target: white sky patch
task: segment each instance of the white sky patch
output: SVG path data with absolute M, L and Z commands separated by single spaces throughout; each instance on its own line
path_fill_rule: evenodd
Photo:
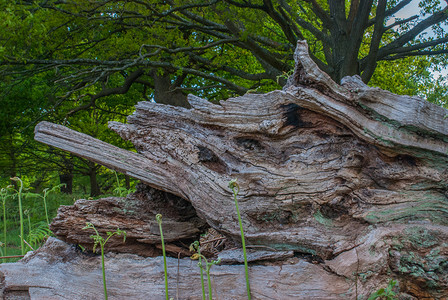
M 403 8 L 395 14 L 395 17 L 398 18 L 403 19 L 408 18 L 415 15 L 420 15 L 420 11 L 421 11 L 420 7 L 418 6 L 421 1 L 422 0 L 413 0 L 412 2 Z M 441 72 L 437 71 L 433 71 L 434 76 L 436 79 L 441 76 L 441 75 L 446 76 L 448 75 L 448 68 L 446 67 L 441 70 Z M 442 8 L 446 6 L 447 2 L 441 1 L 440 7 Z M 386 23 L 389 24 L 393 23 L 395 19 L 393 18 Z M 429 28 L 428 30 L 424 31 L 430 35 L 432 34 L 432 32 Z M 420 16 L 420 19 L 423 19 L 429 17 L 429 14 L 424 17 Z

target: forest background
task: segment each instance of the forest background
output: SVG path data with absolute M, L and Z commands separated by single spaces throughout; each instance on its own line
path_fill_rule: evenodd
M 107 128 L 107 121 L 125 122 L 139 100 L 189 107 L 186 96 L 190 93 L 215 102 L 247 93 L 265 93 L 283 87 L 294 66 L 293 54 L 297 40 L 307 40 L 313 60 L 338 83 L 346 75 L 360 75 L 364 82 L 398 94 L 416 95 L 444 107 L 448 107 L 447 66 L 447 2 L 436 0 L 210 0 L 154 0 L 142 1 L 88 0 L 72 1 L 68 0 L 12 1 L 0 0 L 0 187 L 4 187 L 2 226 L 5 233 L 1 241 L 11 247 L 3 252 L 16 254 L 20 242 L 19 233 L 18 192 L 21 186 L 11 178 L 20 177 L 24 186 L 23 208 L 28 224 L 26 232 L 31 248 L 50 233 L 45 216 L 47 209 L 53 217 L 59 204 L 72 204 L 75 199 L 130 191 L 135 185 L 131 178 L 113 172 L 96 164 L 33 141 L 34 125 L 43 120 L 58 123 L 123 148 L 133 149 L 132 145 L 125 142 Z M 54 187 L 59 187 L 46 195 L 49 207 L 44 207 L 42 195 Z

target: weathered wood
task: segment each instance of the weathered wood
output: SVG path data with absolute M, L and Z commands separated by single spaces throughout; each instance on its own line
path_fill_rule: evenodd
M 345 78 L 339 86 L 319 69 L 309 57 L 305 42 L 299 42 L 296 52 L 297 65 L 286 89 L 262 95 L 251 94 L 214 104 L 194 96 L 189 96 L 190 109 L 140 101 L 127 124 L 110 122 L 109 127 L 134 144 L 139 154 L 124 151 L 55 124 L 41 123 L 36 129 L 36 139 L 84 157 L 132 176 L 155 188 L 180 196 L 190 202 L 198 215 L 212 227 L 238 242 L 240 233 L 231 192 L 227 186 L 230 179 L 237 178 L 240 185 L 239 202 L 248 245 L 264 245 L 279 250 L 288 250 L 317 257 L 327 269 L 358 284 L 361 289 L 376 289 L 378 282 L 392 276 L 402 281 L 401 291 L 420 297 L 426 296 L 439 297 L 448 291 L 447 261 L 448 257 L 448 163 L 448 121 L 445 117 L 448 111 L 416 97 L 400 96 L 364 85 L 357 77 Z
M 250 248 L 247 252 L 247 256 L 246 258 L 249 263 L 263 261 L 281 261 L 290 258 L 294 256 L 294 251 L 278 251 L 256 250 L 250 250 Z M 221 264 L 244 264 L 244 255 L 242 249 L 234 249 L 232 250 L 224 250 L 219 253 L 218 258 Z
M 128 151 L 104 142 L 82 133 L 69 129 L 66 127 L 48 122 L 40 122 L 35 129 L 35 140 L 66 151 L 70 152 L 94 162 L 98 163 L 111 169 L 141 180 L 149 185 L 156 185 L 160 190 L 168 191 L 173 194 L 178 194 L 178 190 L 172 189 L 173 183 L 169 177 L 166 177 L 166 171 L 162 169 L 158 171 L 156 166 L 142 155 L 134 152 Z
M 181 252 L 182 257 L 189 255 L 188 246 L 190 242 L 198 239 L 200 234 L 206 227 L 206 223 L 197 217 L 196 213 L 190 203 L 176 196 L 152 189 L 140 186 L 137 192 L 125 198 L 107 198 L 96 200 L 77 200 L 73 206 L 60 206 L 57 216 L 53 220 L 50 227 L 54 234 L 68 243 L 80 245 L 92 251 L 94 241 L 90 236 L 95 233 L 92 229 L 84 230 L 87 221 L 92 223 L 100 234 L 105 237 L 107 232 L 113 232 L 119 228 L 127 233 L 125 243 L 122 236 L 113 236 L 106 245 L 106 251 L 112 250 L 116 252 L 131 253 L 153 257 L 162 254 L 157 246 L 161 243 L 159 227 L 155 217 L 160 212 L 163 216 L 164 239 L 167 244 L 174 241 L 184 241 L 187 245 L 186 249 L 179 248 L 172 253 L 175 246 L 167 246 L 169 252 L 177 256 L 177 252 Z
M 19 299 L 13 297 L 19 295 L 24 299 L 103 299 L 101 264 L 100 257 L 86 256 L 69 245 L 51 237 L 45 246 L 33 253 L 29 253 L 22 261 L 14 264 L 0 264 L 0 272 L 4 274 L 3 287 L 0 293 L 3 299 Z M 344 278 L 325 271 L 317 265 L 295 259 L 282 266 L 269 266 L 257 265 L 249 267 L 253 299 L 353 299 L 355 294 L 352 284 Z M 106 255 L 105 264 L 109 299 L 165 299 L 163 258 L 143 258 L 136 255 L 110 253 Z M 200 276 L 197 262 L 187 258 L 179 260 L 167 257 L 169 292 L 170 297 L 181 299 L 202 299 Z M 216 298 L 223 299 L 247 299 L 243 265 L 224 265 L 211 267 L 213 292 Z

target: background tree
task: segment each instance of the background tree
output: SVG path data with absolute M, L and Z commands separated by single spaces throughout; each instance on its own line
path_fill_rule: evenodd
M 0 2 L 0 76 L 4 87 L 16 86 L 24 82 L 44 77 L 51 88 L 50 93 L 36 93 L 29 104 L 37 114 L 26 123 L 15 127 L 15 132 L 24 132 L 22 128 L 32 128 L 36 119 L 49 118 L 89 133 L 96 127 L 105 125 L 85 120 L 100 112 L 103 116 L 98 122 L 120 118 L 130 113 L 133 105 L 142 99 L 187 107 L 186 94 L 191 93 L 213 100 L 217 100 L 248 92 L 265 92 L 282 87 L 293 66 L 293 54 L 297 39 L 307 39 L 313 60 L 336 81 L 347 75 L 360 74 L 364 81 L 399 93 L 420 94 L 442 104 L 439 96 L 446 98 L 446 91 L 440 81 L 432 80 L 431 70 L 445 66 L 446 44 L 447 5 L 437 0 L 423 0 L 419 2 L 421 10 L 406 19 L 398 18 L 400 12 L 410 4 L 412 0 L 325 0 L 155 0 L 143 1 L 135 0 L 61 1 L 57 0 L 25 1 L 4 1 Z M 1 101 L 7 106 L 20 96 L 4 92 Z M 28 108 L 21 106 L 11 114 L 22 119 Z M 430 93 L 420 88 L 416 83 L 431 83 Z M 20 153 L 11 143 L 3 153 Z M 57 163 L 70 173 L 70 164 Z M 13 167 L 15 161 L 10 159 L 5 162 Z M 8 138 L 8 134 L 1 134 L 2 142 Z M 30 131 L 24 140 L 32 139 Z
M 408 57 L 445 55 L 448 50 L 445 45 L 448 40 L 444 27 L 447 19 L 447 8 L 438 1 L 420 1 L 421 11 L 406 19 L 395 18 L 397 14 L 409 4 L 411 0 L 324 1 L 320 0 L 273 0 L 147 1 L 81 1 L 71 2 L 46 0 L 42 2 L 27 1 L 22 4 L 6 4 L 7 26 L 20 34 L 11 38 L 5 30 L 2 62 L 4 74 L 12 71 L 8 67 L 26 66 L 33 72 L 57 67 L 60 73 L 59 82 L 67 85 L 68 96 L 93 84 L 101 84 L 105 86 L 95 95 L 82 94 L 83 108 L 90 106 L 99 98 L 113 94 L 126 93 L 131 85 L 138 84 L 152 91 L 152 97 L 160 100 L 170 98 L 177 104 L 183 102 L 180 90 L 208 89 L 212 97 L 218 97 L 217 90 L 223 87 L 240 94 L 254 88 L 273 89 L 279 76 L 291 70 L 293 50 L 298 39 L 307 39 L 314 59 L 322 69 L 338 81 L 344 76 L 360 74 L 365 82 L 370 81 L 379 61 L 391 61 Z M 122 78 L 122 84 L 111 87 L 103 84 L 114 75 Z M 431 35 L 424 35 L 424 30 L 433 30 Z

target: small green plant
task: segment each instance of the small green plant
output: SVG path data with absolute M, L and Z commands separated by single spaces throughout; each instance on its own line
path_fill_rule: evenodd
M 101 236 L 93 224 L 89 222 L 87 222 L 85 227 L 83 228 L 84 230 L 89 229 L 93 229 L 95 233 L 95 234 L 90 236 L 94 241 L 93 252 L 96 252 L 96 248 L 99 244 L 101 251 L 101 257 L 102 273 L 103 279 L 104 295 L 106 300 L 108 299 L 107 293 L 106 280 L 105 268 L 104 257 L 104 247 L 105 245 L 111 237 L 115 235 L 119 236 L 122 235 L 124 236 L 123 241 L 124 243 L 126 239 L 126 232 L 121 230 L 118 227 L 117 230 L 113 232 L 107 232 L 107 238 L 105 239 Z
M 245 269 L 246 285 L 248 299 L 250 300 L 251 298 L 249 279 L 248 268 L 247 256 L 245 242 L 244 234 L 241 217 L 238 204 L 237 197 L 238 194 L 240 189 L 236 179 L 234 179 L 230 181 L 228 187 L 232 190 L 236 209 L 241 235 L 242 244 L 244 260 Z
M 24 215 L 27 217 L 28 223 L 28 235 L 27 239 L 29 240 L 32 229 L 31 231 L 31 222 L 30 213 L 29 209 L 27 209 L 24 211 Z M 23 239 L 26 237 L 22 236 Z M 32 248 L 31 250 L 33 250 Z M 31 246 L 30 247 L 31 249 Z
M 199 261 L 198 265 L 202 266 L 202 256 L 200 252 L 200 245 L 199 241 L 194 241 L 190 246 L 190 252 L 198 252 L 194 254 L 193 254 L 191 258 L 194 259 L 196 259 L 196 254 Z M 202 299 L 205 300 L 205 288 L 203 272 L 203 268 L 201 266 L 200 269 L 201 284 L 202 292 Z
M 396 294 L 393 290 L 394 286 L 398 283 L 397 282 L 396 280 L 390 280 L 386 289 L 382 288 L 373 293 L 369 296 L 368 300 L 374 300 L 378 299 L 385 300 L 394 300 L 398 299 L 397 295 Z
M 126 188 L 121 186 L 120 183 L 117 172 L 115 170 L 114 172 L 117 183 L 117 187 L 113 190 L 113 193 L 118 195 L 120 197 L 125 197 L 135 191 L 132 189 L 126 189 Z
M 283 79 L 288 80 L 289 77 L 294 73 L 294 69 L 291 69 L 291 70 L 287 72 L 283 71 L 283 73 L 282 74 L 277 76 L 276 78 L 277 84 L 281 85 L 280 84 L 280 79 Z
M 19 182 L 20 185 L 18 191 L 14 189 L 18 197 L 19 210 L 20 228 L 20 236 L 21 250 L 21 254 L 24 255 L 25 253 L 25 249 L 24 242 L 23 237 L 24 239 L 24 230 L 23 219 L 22 202 L 22 198 L 23 184 L 22 180 L 18 177 L 12 177 L 14 178 L 9 178 L 13 181 Z
M 6 201 L 7 199 L 10 195 L 7 189 L 12 187 L 13 186 L 9 186 L 8 188 L 1 188 L 0 192 L 0 196 L 2 201 L 3 217 L 3 237 L 2 246 L 4 247 L 4 251 L 2 251 L 2 256 L 6 256 L 7 254 L 7 225 L 6 206 Z
M 200 252 L 200 246 L 198 241 L 196 241 L 190 245 L 190 251 L 193 252 L 197 252 L 190 257 L 194 260 L 198 259 L 199 260 L 198 265 L 200 269 L 201 282 L 202 292 L 202 296 L 203 300 L 207 299 L 206 298 L 205 293 L 205 287 L 203 275 L 203 270 L 205 270 L 207 277 L 209 300 L 212 300 L 212 290 L 210 274 L 210 270 L 212 266 L 220 263 L 220 259 L 216 261 L 214 260 L 213 259 L 210 263 Z M 205 262 L 205 266 L 202 262 L 203 259 Z
M 42 243 L 44 241 L 50 236 L 52 235 L 52 233 L 45 221 L 40 221 L 42 222 L 34 223 L 32 226 L 32 228 L 28 235 L 28 240 L 29 244 L 35 248 L 38 248 Z
M 65 184 L 60 184 L 50 189 L 49 188 L 45 188 L 43 191 L 43 195 L 36 193 L 27 192 L 26 197 L 32 197 L 41 198 L 43 199 L 46 221 L 48 225 L 50 224 L 49 219 L 47 205 L 47 197 L 50 192 L 54 192 L 60 189 L 62 187 L 67 185 Z
M 164 270 L 165 288 L 166 300 L 169 300 L 168 289 L 168 282 L 167 269 L 166 256 L 164 240 L 163 236 L 162 223 L 162 216 L 161 214 L 157 214 L 156 217 L 157 222 L 159 226 L 160 233 L 162 246 L 162 250 L 164 266 Z

